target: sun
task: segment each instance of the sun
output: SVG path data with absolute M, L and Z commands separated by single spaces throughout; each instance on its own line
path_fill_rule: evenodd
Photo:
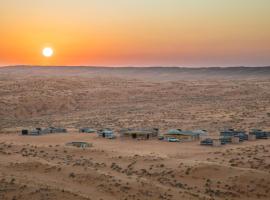
M 45 47 L 47 48 L 43 48 L 42 53 L 44 57 L 51 57 L 54 53 L 53 49 L 50 47 Z

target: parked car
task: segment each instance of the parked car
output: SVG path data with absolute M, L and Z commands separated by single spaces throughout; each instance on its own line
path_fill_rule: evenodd
M 248 140 L 248 134 L 247 134 L 243 132 L 239 132 L 235 137 L 239 137 L 239 141 L 241 142 L 245 140 Z
M 232 137 L 222 137 L 220 138 L 221 144 L 225 144 L 232 143 Z
M 105 128 L 105 129 L 98 130 L 97 132 L 99 137 L 102 137 L 108 139 L 115 139 L 116 137 L 113 130 L 109 128 Z
M 213 140 L 211 138 L 207 138 L 203 140 L 199 143 L 202 145 L 207 145 L 212 146 L 213 144 Z
M 158 140 L 164 140 L 164 136 L 158 136 Z
M 114 135 L 109 135 L 108 134 L 107 139 L 116 139 L 116 136 Z
M 168 138 L 168 142 L 180 142 L 180 140 L 176 138 Z
M 81 133 L 94 133 L 97 131 L 95 129 L 89 128 L 80 128 L 79 131 Z

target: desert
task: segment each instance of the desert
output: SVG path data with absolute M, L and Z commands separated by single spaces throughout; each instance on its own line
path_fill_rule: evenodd
M 218 0 L 67 0 L 0 0 L 0 200 L 270 200 L 270 0 L 240 0 L 234 1 Z
M 223 128 L 234 128 L 248 131 L 254 128 L 270 130 L 270 67 L 249 68 L 245 67 L 225 68 L 203 68 L 151 67 L 147 68 L 71 67 L 12 66 L 0 68 L 0 199 L 9 200 L 47 199 L 110 200 L 118 199 L 151 200 L 161 199 L 168 200 L 188 199 L 193 200 L 239 200 L 269 199 L 270 179 L 270 140 L 265 139 L 245 142 L 238 144 L 230 144 L 220 147 L 211 147 L 201 146 L 198 141 L 191 142 L 171 143 L 154 139 L 146 140 L 131 140 L 118 138 L 111 140 L 101 138 L 96 134 L 79 133 L 78 129 L 82 127 L 91 127 L 96 129 L 111 128 L 117 133 L 123 128 L 147 128 L 156 127 L 163 133 L 172 128 L 180 128 L 187 130 L 204 129 L 215 138 Z M 67 133 L 33 136 L 22 136 L 20 133 L 22 129 L 52 126 L 67 128 Z M 88 148 L 79 148 L 66 146 L 67 142 L 82 141 L 93 145 Z

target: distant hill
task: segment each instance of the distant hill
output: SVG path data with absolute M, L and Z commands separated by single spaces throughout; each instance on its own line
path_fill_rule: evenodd
M 125 77 L 138 79 L 161 80 L 168 81 L 172 80 L 197 79 L 225 78 L 227 79 L 244 78 L 255 78 L 259 77 L 266 78 L 270 78 L 270 66 L 260 67 L 220 67 L 198 68 L 191 68 L 169 67 L 103 67 L 71 66 L 9 66 L 0 68 L 0 72 L 8 75 L 21 76 L 19 75 L 36 76 L 75 76 L 92 77 L 100 76 L 104 77 L 109 76 Z

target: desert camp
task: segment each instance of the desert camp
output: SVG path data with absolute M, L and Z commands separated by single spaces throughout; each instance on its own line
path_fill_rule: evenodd
M 270 200 L 270 0 L 0 0 L 0 200 Z

